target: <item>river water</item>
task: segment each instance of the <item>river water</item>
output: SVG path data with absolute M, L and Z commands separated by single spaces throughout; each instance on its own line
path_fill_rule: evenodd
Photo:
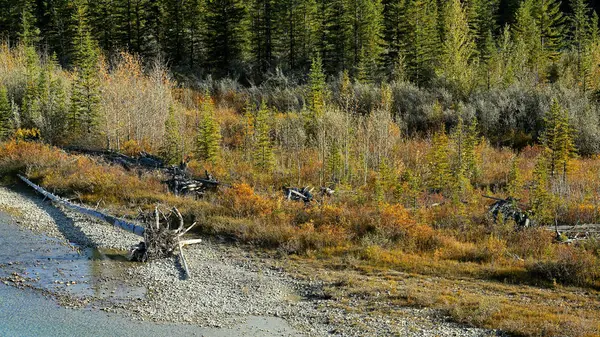
M 41 291 L 52 292 L 60 290 L 74 297 L 90 295 L 113 302 L 137 300 L 145 296 L 145 288 L 133 288 L 109 282 L 98 282 L 105 276 L 127 266 L 130 262 L 124 261 L 119 253 L 88 250 L 80 251 L 55 239 L 36 234 L 16 226 L 9 216 L 0 212 L 0 278 L 9 281 L 0 282 L 0 336 L 150 336 L 295 336 L 299 334 L 282 319 L 269 317 L 247 317 L 245 322 L 230 328 L 205 328 L 192 325 L 159 323 L 135 321 L 88 306 L 83 309 L 72 309 L 61 307 L 52 298 L 42 295 Z

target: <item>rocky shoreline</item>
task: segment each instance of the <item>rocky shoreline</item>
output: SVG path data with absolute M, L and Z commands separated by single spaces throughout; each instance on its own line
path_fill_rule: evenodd
M 185 281 L 178 257 L 142 264 L 123 262 L 118 271 L 109 273 L 94 280 L 95 287 L 104 284 L 124 286 L 128 289 L 144 289 L 133 296 L 100 296 L 96 294 L 77 294 L 67 275 L 52 288 L 40 289 L 50 296 L 57 298 L 62 305 L 69 307 L 84 307 L 112 312 L 139 320 L 185 323 L 206 327 L 227 328 L 253 317 L 282 318 L 293 328 L 287 329 L 266 326 L 260 335 L 279 336 L 371 336 L 491 336 L 496 332 L 460 326 L 447 321 L 435 310 L 406 308 L 399 317 L 384 317 L 347 311 L 324 296 L 321 281 L 298 280 L 286 273 L 274 263 L 265 263 L 243 248 L 205 238 L 202 244 L 185 247 L 185 252 L 193 277 Z M 25 189 L 0 187 L 0 211 L 11 215 L 20 227 L 57 240 L 82 254 L 91 248 L 125 250 L 140 241 L 139 237 L 52 204 Z M 13 268 L 19 282 L 4 281 L 8 284 L 35 287 L 35 282 L 27 282 L 27 275 L 20 275 L 17 268 Z

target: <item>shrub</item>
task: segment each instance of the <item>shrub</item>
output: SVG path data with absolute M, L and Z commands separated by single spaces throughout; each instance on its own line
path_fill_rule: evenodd
M 243 217 L 264 216 L 273 212 L 273 205 L 272 201 L 255 194 L 252 188 L 247 183 L 239 183 L 224 191 L 220 199 L 223 204 L 228 206 L 228 209 L 231 215 L 239 217 Z
M 573 247 L 562 246 L 558 248 L 556 258 L 539 261 L 530 261 L 526 266 L 527 270 L 532 277 L 543 281 L 582 286 L 589 285 L 595 285 L 600 278 L 598 269 L 600 266 L 598 259 L 588 254 L 584 251 Z

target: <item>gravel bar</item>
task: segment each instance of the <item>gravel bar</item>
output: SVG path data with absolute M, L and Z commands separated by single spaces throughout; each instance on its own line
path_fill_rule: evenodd
M 133 264 L 124 272 L 116 276 L 118 282 L 146 288 L 146 296 L 137 300 L 109 304 L 101 310 L 118 313 L 135 319 L 162 322 L 187 323 L 209 328 L 227 328 L 255 317 L 280 317 L 296 329 L 297 333 L 286 332 L 281 335 L 292 336 L 497 336 L 498 332 L 462 326 L 448 321 L 437 311 L 429 309 L 401 308 L 401 313 L 393 317 L 351 312 L 323 296 L 323 284 L 319 281 L 309 281 L 295 279 L 281 270 L 263 262 L 245 248 L 213 241 L 206 237 L 201 244 L 186 246 L 184 250 L 193 277 L 186 280 L 178 257 L 141 264 Z M 125 250 L 140 241 L 139 237 L 47 201 L 23 187 L 13 188 L 0 187 L 0 210 L 13 216 L 19 225 L 35 232 L 83 247 L 98 247 Z M 266 325 L 264 335 L 279 335 Z

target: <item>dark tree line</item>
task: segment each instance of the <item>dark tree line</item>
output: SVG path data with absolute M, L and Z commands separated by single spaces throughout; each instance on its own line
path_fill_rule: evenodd
M 315 55 L 320 55 L 325 73 L 333 76 L 345 70 L 357 81 L 374 81 L 404 79 L 423 85 L 440 75 L 451 80 L 461 69 L 447 71 L 442 67 L 459 66 L 478 67 L 475 77 L 482 77 L 480 67 L 484 68 L 501 49 L 508 31 L 514 51 L 525 51 L 524 64 L 540 74 L 539 81 L 551 80 L 551 66 L 565 50 L 582 50 L 581 20 L 585 20 L 585 30 L 594 31 L 594 4 L 581 0 L 570 0 L 562 3 L 558 0 L 336 0 L 177 0 L 0 0 L 0 36 L 13 45 L 20 40 L 24 22 L 39 30 L 39 40 L 34 42 L 38 49 L 56 55 L 61 65 L 72 66 L 75 56 L 73 40 L 77 34 L 77 8 L 84 6 L 93 39 L 99 48 L 108 55 L 121 51 L 139 54 L 145 59 L 161 57 L 178 73 L 202 76 L 247 78 L 256 83 L 278 68 L 289 74 L 305 76 Z M 465 50 L 443 50 L 451 38 L 466 41 Z M 462 64 L 452 64 L 444 57 L 466 57 Z

